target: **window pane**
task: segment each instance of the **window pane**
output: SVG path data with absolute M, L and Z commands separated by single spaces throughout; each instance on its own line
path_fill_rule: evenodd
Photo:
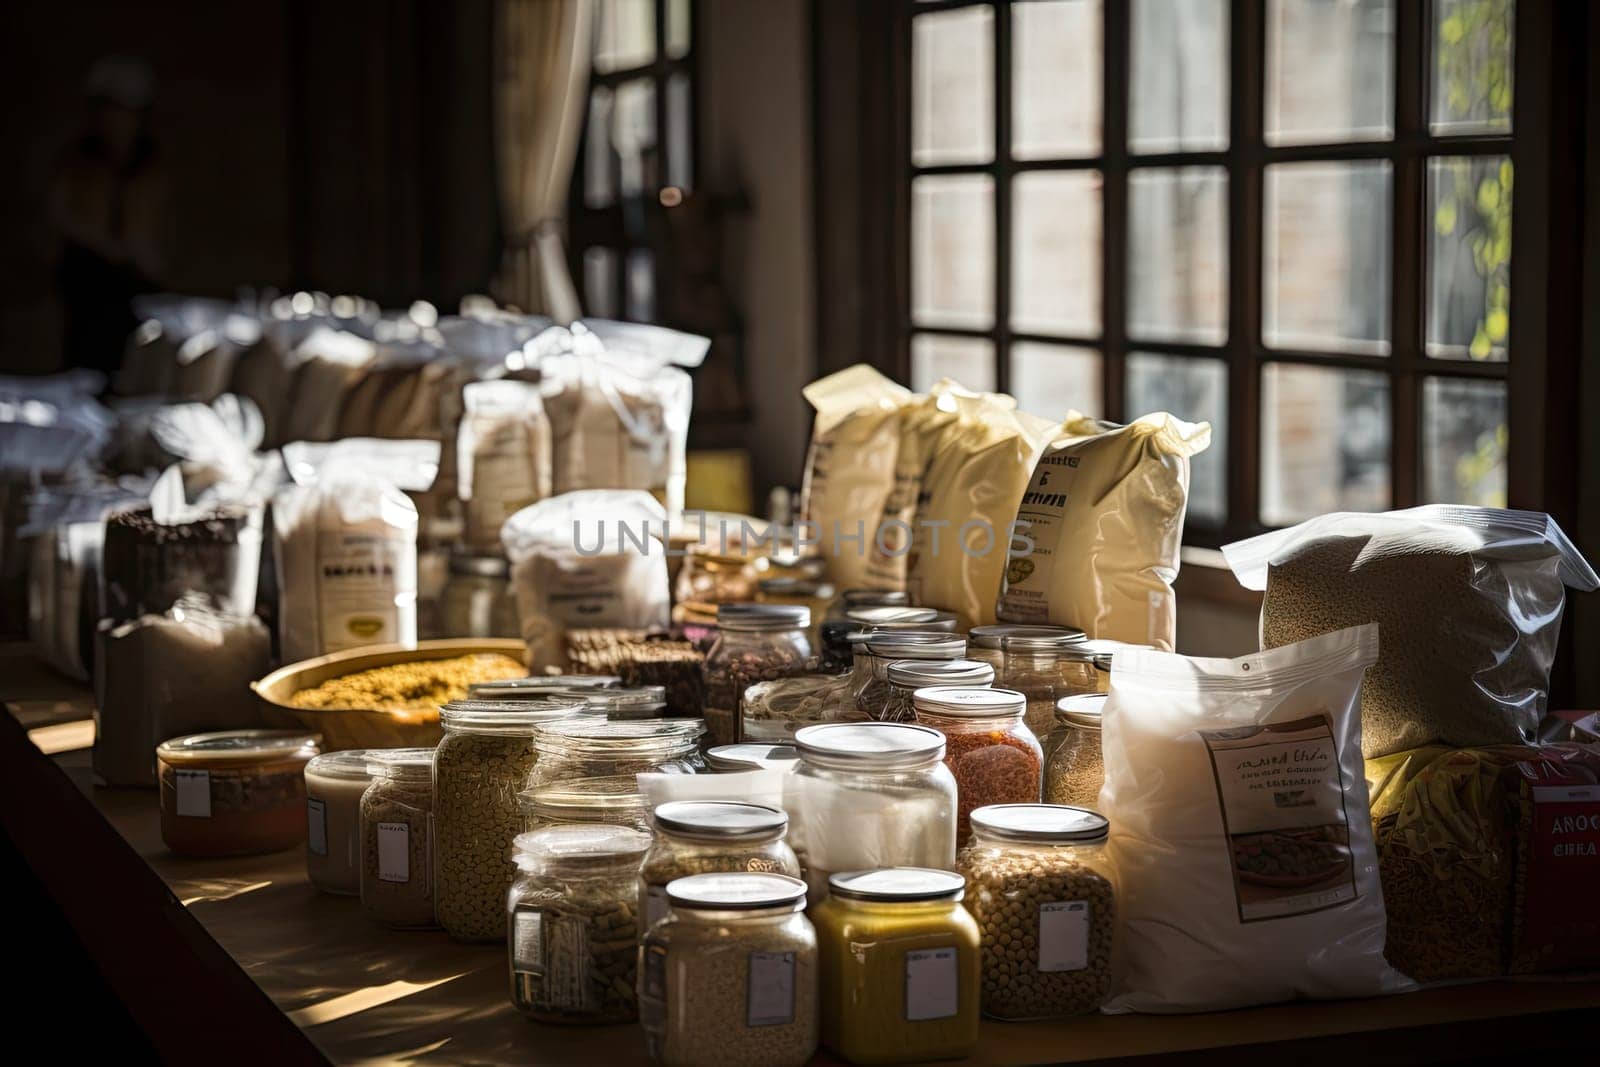
M 912 184 L 912 318 L 920 324 L 986 328 L 994 324 L 994 251 L 993 178 L 982 176 L 929 176 L 915 179 Z
M 1307 144 L 1389 139 L 1393 134 L 1393 0 L 1269 0 L 1267 11 L 1267 64 L 1265 137 L 1269 144 Z
M 969 389 L 977 391 L 992 391 L 996 386 L 994 348 L 992 342 L 982 339 L 919 334 L 913 337 L 911 347 L 911 387 L 918 391 L 925 391 L 942 378 L 953 378 Z
M 1012 5 L 1013 88 L 1012 99 L 1012 155 L 1019 159 L 1066 158 L 1099 155 L 1102 141 L 1102 65 L 1103 59 L 1102 6 L 1100 0 L 1043 0 Z
M 584 250 L 584 305 L 586 313 L 592 317 L 603 318 L 615 318 L 619 315 L 616 298 L 618 274 L 618 255 L 614 250 L 600 247 L 591 247 Z
M 666 52 L 670 59 L 681 59 L 689 53 L 691 45 L 691 0 L 668 0 L 666 19 Z
M 616 155 L 611 143 L 610 130 L 613 110 L 611 89 L 598 86 L 591 92 L 584 144 L 584 203 L 591 208 L 603 208 L 615 203 L 617 196 Z
M 612 137 L 619 160 L 621 194 L 626 198 L 654 192 L 659 186 L 658 164 L 656 148 L 655 84 L 649 77 L 625 82 L 617 88 Z
M 1389 341 L 1391 168 L 1388 162 L 1283 164 L 1267 167 L 1265 188 L 1264 335 L 1269 346 L 1295 349 L 1342 350 L 1387 355 Z
M 1130 174 L 1128 276 L 1129 332 L 1139 338 L 1222 344 L 1227 337 L 1227 179 L 1223 168 L 1137 169 Z
M 1321 513 L 1339 510 L 1382 510 L 1390 506 L 1390 400 L 1387 376 L 1379 373 L 1276 363 L 1264 367 L 1261 396 L 1262 411 L 1261 518 L 1268 525 L 1287 525 Z
M 1510 131 L 1513 94 L 1515 0 L 1434 0 L 1433 64 L 1430 120 L 1433 133 L 1443 135 Z
M 1098 417 L 1104 409 L 1103 400 L 1101 358 L 1097 351 L 1088 348 L 1024 342 L 1016 342 L 1011 346 L 1009 388 L 1023 410 L 1058 421 L 1070 410 Z
M 1429 377 L 1425 380 L 1423 397 L 1424 471 L 1424 493 L 1426 502 L 1467 504 L 1505 508 L 1507 497 L 1507 442 L 1506 385 L 1502 382 Z
M 594 67 L 600 74 L 650 65 L 655 59 L 655 0 L 601 0 L 595 26 Z
M 1223 361 L 1204 358 L 1167 356 L 1131 353 L 1127 365 L 1126 415 L 1130 419 L 1155 411 L 1167 411 L 1185 420 L 1210 422 L 1213 435 L 1208 449 L 1192 459 L 1188 514 L 1216 524 L 1226 519 L 1227 423 L 1227 366 Z
M 667 99 L 667 143 L 668 147 L 667 184 L 686 190 L 693 187 L 692 97 L 688 75 L 674 73 L 668 82 Z
M 1427 353 L 1433 357 L 1500 361 L 1506 359 L 1509 328 L 1510 260 L 1512 241 L 1512 163 L 1506 156 L 1437 158 L 1429 161 L 1428 183 L 1430 231 L 1428 268 Z
M 1012 298 L 1011 326 L 1018 331 L 1097 337 L 1101 326 L 1101 175 L 1095 170 L 1021 173 L 1014 179 L 1011 276 Z
M 983 162 L 994 158 L 993 112 L 993 15 L 991 7 L 981 6 L 919 16 L 913 20 L 912 161 L 918 165 Z
M 1133 152 L 1168 152 L 1225 149 L 1228 143 L 1229 15 L 1226 0 L 1134 0 L 1131 11 L 1132 75 L 1130 86 L 1129 146 Z

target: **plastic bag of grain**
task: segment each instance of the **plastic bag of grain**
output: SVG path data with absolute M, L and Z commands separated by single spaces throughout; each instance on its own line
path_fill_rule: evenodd
M 1036 459 L 1060 425 L 1016 410 L 1011 397 L 940 391 L 935 397 L 935 410 L 955 416 L 939 423 L 923 473 L 907 566 L 907 589 L 914 603 L 957 613 L 961 629 L 995 622 L 995 605 L 1011 542 L 1017 510 Z
M 1110 852 L 1116 867 L 1123 936 L 1121 977 L 1106 1010 L 1165 1013 L 1223 1010 L 1302 997 L 1345 998 L 1399 991 L 1411 984 L 1384 960 L 1385 912 L 1361 758 L 1359 696 L 1363 672 L 1378 657 L 1378 628 L 1368 624 L 1234 660 L 1195 659 L 1149 650 L 1118 650 L 1101 727 L 1106 777 L 1099 804 L 1111 823 Z
M 563 494 L 534 504 L 512 516 L 502 530 L 502 542 L 512 567 L 512 582 L 522 633 L 533 669 L 568 666 L 565 631 L 583 628 L 663 629 L 670 623 L 670 603 L 664 542 L 666 515 L 659 501 L 642 491 L 591 490 Z
M 1380 514 L 1336 513 L 1223 547 L 1227 561 L 1244 587 L 1265 591 L 1260 626 L 1262 647 L 1271 648 L 1358 623 L 1379 622 L 1385 635 L 1383 650 L 1362 692 L 1363 741 L 1368 758 L 1433 743 L 1464 747 L 1532 742 L 1544 711 L 1567 587 L 1592 592 L 1600 580 L 1552 518 L 1542 513 L 1449 505 L 1432 505 Z
M 537 385 L 511 379 L 468 383 L 463 390 L 464 414 L 457 439 L 458 490 L 464 511 L 464 542 L 473 550 L 493 555 L 500 549 L 500 531 L 506 520 L 522 509 L 551 495 L 551 432 Z
M 871 588 L 882 584 L 895 589 L 901 585 L 870 566 L 875 550 L 879 523 L 893 494 L 901 433 L 901 412 L 914 394 L 866 365 L 859 364 L 813 382 L 802 391 L 816 413 L 802 484 L 802 518 L 812 525 L 830 577 L 841 588 Z
M 996 615 L 1007 622 L 1060 625 L 1080 629 L 1090 636 L 1171 650 L 1175 641 L 1176 603 L 1172 588 L 1179 569 L 1179 550 L 1186 508 L 1191 458 L 1210 445 L 1210 425 L 1189 423 L 1163 412 L 1146 415 L 1124 426 L 1100 422 L 1075 412 L 1069 414 L 1062 434 L 1047 447 L 1034 469 L 1016 517 L 1027 540 L 1014 543 L 1004 572 Z

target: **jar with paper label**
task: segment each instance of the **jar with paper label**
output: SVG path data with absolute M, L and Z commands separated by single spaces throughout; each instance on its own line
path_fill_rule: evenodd
M 1029 804 L 985 807 L 972 812 L 973 841 L 961 854 L 957 866 L 968 879 L 967 906 L 982 933 L 982 1011 L 999 1019 L 1033 1019 L 1094 1012 L 1109 998 L 1113 984 L 1116 923 L 1115 876 L 1105 849 L 1109 821 L 1092 810 L 1068 806 Z
M 651 816 L 656 836 L 641 868 L 641 898 L 644 905 L 647 929 L 667 914 L 666 886 L 676 879 L 695 874 L 721 872 L 758 872 L 800 877 L 801 869 L 794 853 L 785 840 L 789 816 L 780 809 L 752 803 L 713 801 L 677 801 L 658 805 Z
M 856 659 L 852 677 L 857 707 L 874 720 L 884 720 L 890 704 L 891 687 L 888 677 L 888 665 L 893 662 L 915 660 L 928 662 L 955 661 L 964 658 L 966 647 L 964 637 L 919 631 L 869 634 Z M 908 715 L 904 720 L 889 721 L 912 721 Z
M 1025 720 L 1037 736 L 1043 736 L 1053 727 L 1056 702 L 1063 697 L 1095 692 L 1097 685 L 1094 650 L 1078 631 L 1046 627 L 1018 627 L 1019 631 L 1001 637 L 1003 662 L 998 681 L 999 686 L 1023 693 L 1027 700 Z
M 434 907 L 432 842 L 433 790 L 432 775 L 433 749 L 391 749 L 368 752 L 368 768 L 373 780 L 360 800 L 361 875 L 360 893 L 363 909 L 368 917 L 389 927 L 415 929 L 437 926 Z
M 1098 803 L 1099 793 L 1104 783 L 1104 764 L 1101 746 L 1101 726 L 1107 693 L 1094 693 L 1065 698 L 1057 703 L 1056 726 L 1045 741 L 1046 761 L 1044 799 L 1047 803 L 1091 807 Z
M 618 825 L 557 825 L 517 836 L 513 847 L 518 874 L 505 899 L 512 1003 L 524 1014 L 539 1022 L 590 1024 L 628 1022 L 638 1017 L 636 982 L 640 922 L 637 870 L 651 839 L 648 833 Z
M 721 605 L 717 614 L 718 636 L 708 652 L 704 666 L 706 689 L 705 716 L 710 746 L 740 742 L 741 703 L 746 690 L 757 683 L 798 675 L 816 669 L 809 637 L 810 613 L 805 607 L 754 603 Z
M 918 722 L 937 729 L 946 739 L 945 760 L 958 786 L 957 843 L 964 846 L 970 834 L 969 815 L 973 809 L 991 804 L 1036 803 L 1042 794 L 1043 761 L 1041 745 L 1023 720 L 1024 696 L 1012 690 L 938 687 L 917 690 L 913 697 Z
M 318 753 L 320 736 L 297 731 L 244 730 L 189 735 L 165 741 L 156 748 L 162 841 L 175 853 L 192 856 L 223 856 L 262 854 L 285 850 L 305 842 L 307 830 L 304 768 Z
M 306 865 L 308 881 L 320 891 L 342 895 L 358 895 L 360 888 L 361 846 L 360 807 L 362 797 L 372 781 L 368 751 L 348 750 L 316 756 L 305 767 L 307 830 Z
M 885 708 L 879 717 L 882 721 L 910 722 L 917 720 L 912 697 L 915 690 L 938 686 L 951 686 L 961 688 L 988 688 L 994 684 L 995 674 L 991 665 L 971 659 L 940 661 L 908 659 L 890 662 L 886 671 L 889 693 Z
M 534 740 L 539 727 L 576 716 L 584 707 L 580 702 L 547 700 L 502 702 L 458 701 L 441 707 L 442 737 L 434 756 L 434 875 L 435 909 L 440 924 L 451 936 L 464 941 L 498 941 L 505 936 L 505 892 L 515 873 L 510 844 L 523 825 L 518 796 L 540 755 Z
M 793 786 L 804 802 L 793 809 L 788 839 L 802 863 L 813 904 L 828 894 L 828 876 L 837 872 L 895 866 L 951 868 L 954 864 L 957 799 L 956 781 L 944 761 L 945 739 L 938 731 L 922 725 L 879 723 L 838 723 L 807 727 L 794 738 L 802 759 Z
M 653 1061 L 676 1067 L 739 1067 L 748 1064 L 795 1067 L 809 1062 L 818 1045 L 818 967 L 816 934 L 804 914 L 806 885 L 796 878 L 770 873 L 705 873 L 678 879 L 666 886 L 668 916 L 649 930 L 640 949 L 639 1004 L 648 1053 Z
M 948 870 L 898 868 L 835 874 L 830 880 L 830 895 L 810 912 L 817 931 L 822 979 L 822 1044 L 852 1063 L 892 1063 L 958 1058 L 972 1054 L 977 1045 L 979 1020 L 980 941 L 978 924 L 962 905 L 966 879 Z
M 626 826 L 645 831 L 650 829 L 646 800 L 639 790 L 636 775 L 626 774 L 611 776 L 567 780 L 523 790 L 519 796 L 525 832 L 563 824 L 605 824 Z
M 509 584 L 509 565 L 503 557 L 488 556 L 484 557 L 453 555 L 449 563 L 449 576 L 442 595 L 441 617 L 445 635 L 452 638 L 492 638 L 520 636 L 519 623 Z
M 698 773 L 705 768 L 698 746 L 706 725 L 699 719 L 651 719 L 615 722 L 589 713 L 585 703 L 582 714 L 540 727 L 531 741 L 539 755 L 524 785 L 530 789 L 582 779 L 632 775 L 645 772 Z

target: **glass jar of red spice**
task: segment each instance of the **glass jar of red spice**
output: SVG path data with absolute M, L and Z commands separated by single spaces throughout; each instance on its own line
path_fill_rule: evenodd
M 1037 803 L 1041 794 L 1043 761 L 1040 743 L 1025 723 L 1026 696 L 1012 690 L 947 686 L 920 688 L 912 696 L 918 722 L 940 731 L 946 737 L 945 761 L 958 785 L 957 844 L 962 848 L 970 835 L 969 815 L 974 809 L 992 804 Z

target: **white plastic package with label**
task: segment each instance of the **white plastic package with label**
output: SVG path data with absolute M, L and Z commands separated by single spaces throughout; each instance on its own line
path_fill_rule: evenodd
M 1378 657 L 1378 627 L 1366 624 L 1235 660 L 1190 658 L 1148 650 L 1118 650 L 1101 730 L 1107 778 L 1099 802 L 1112 827 L 1108 847 L 1116 869 L 1123 934 L 1123 973 L 1105 1011 L 1167 1013 L 1214 1011 L 1294 999 L 1359 997 L 1400 991 L 1413 985 L 1384 961 L 1386 920 L 1361 753 L 1359 695 L 1363 672 Z

